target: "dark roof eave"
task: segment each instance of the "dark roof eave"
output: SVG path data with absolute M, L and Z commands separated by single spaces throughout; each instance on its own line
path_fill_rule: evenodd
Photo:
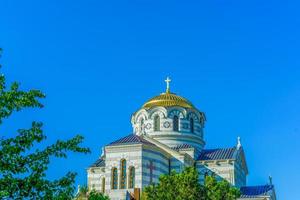
M 219 159 L 205 160 L 197 160 L 197 162 L 211 162 L 220 161 L 224 162 L 231 161 L 236 161 L 236 159 L 235 159 L 229 158 L 231 159 Z
M 105 168 L 105 166 L 100 166 L 102 167 L 96 166 L 91 166 L 85 169 L 88 170 L 92 168 L 95 169 L 96 168 L 100 168 L 98 169 L 102 168 Z
M 114 147 L 123 146 L 138 145 L 142 146 L 143 145 L 147 145 L 152 146 L 154 145 L 139 143 L 124 143 L 122 144 L 113 144 L 105 146 L 107 147 Z

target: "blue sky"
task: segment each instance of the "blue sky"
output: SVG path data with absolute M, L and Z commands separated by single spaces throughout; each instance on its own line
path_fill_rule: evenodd
M 2 133 L 11 134 L 18 128 L 28 128 L 32 120 L 43 121 L 48 140 L 41 147 L 51 143 L 58 139 L 67 139 L 79 133 L 85 136 L 84 144 L 92 149 L 92 154 L 86 156 L 71 154 L 67 160 L 53 160 L 48 174 L 50 178 L 58 177 L 69 170 L 78 171 L 77 183 L 86 184 L 85 170 L 99 155 L 102 146 L 131 132 L 130 116 L 149 98 L 165 90 L 164 78 L 168 75 L 172 78 L 171 90 L 187 98 L 201 110 L 205 112 L 207 117 L 205 132 L 206 148 L 230 147 L 236 144 L 236 137 L 241 136 L 246 153 L 249 170 L 248 185 L 267 184 L 269 174 L 272 174 L 278 198 L 288 200 L 300 199 L 298 188 L 300 156 L 299 139 L 300 125 L 300 72 L 299 48 L 300 22 L 299 3 L 295 1 L 215 1 L 152 1 L 148 0 L 122 1 L 53 1 L 26 1 L 0 0 L 0 45 L 4 50 L 1 62 L 3 66 L 2 72 L 7 75 L 8 81 L 17 80 L 21 82 L 23 89 L 35 88 L 43 90 L 48 96 L 44 101 L 45 108 L 41 110 L 29 110 L 16 114 L 0 128 Z

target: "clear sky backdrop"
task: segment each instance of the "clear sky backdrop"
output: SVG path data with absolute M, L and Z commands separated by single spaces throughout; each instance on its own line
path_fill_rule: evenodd
M 79 133 L 85 136 L 85 145 L 92 149 L 92 154 L 86 156 L 71 154 L 67 160 L 53 159 L 48 174 L 50 178 L 56 178 L 70 170 L 78 171 L 77 184 L 86 184 L 86 168 L 96 160 L 102 146 L 132 132 L 130 117 L 147 99 L 164 91 L 165 87 L 164 79 L 168 75 L 172 78 L 171 91 L 186 97 L 207 115 L 205 132 L 206 148 L 227 147 L 235 146 L 237 136 L 241 136 L 249 168 L 248 185 L 266 184 L 270 173 L 273 177 L 279 199 L 290 200 L 300 199 L 299 187 L 300 173 L 300 135 L 300 88 L 299 48 L 300 22 L 299 4 L 295 1 L 254 0 L 248 1 L 175 1 L 135 0 L 128 1 L 70 0 L 29 1 L 0 0 L 0 45 L 4 50 L 1 62 L 3 66 L 2 72 L 7 75 L 9 81 L 16 80 L 20 81 L 24 89 L 35 88 L 43 90 L 47 95 L 44 110 L 28 110 L 15 115 L 0 128 L 2 134 L 13 134 L 13 130 L 29 127 L 32 120 L 43 121 L 48 140 L 42 147 L 53 142 L 57 139 L 67 139 Z

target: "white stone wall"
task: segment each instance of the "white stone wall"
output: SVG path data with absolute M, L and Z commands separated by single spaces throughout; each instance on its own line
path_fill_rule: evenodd
M 197 168 L 200 173 L 200 182 L 203 183 L 204 181 L 205 172 L 206 173 L 208 173 L 208 175 L 215 174 L 217 178 L 224 179 L 231 183 L 233 186 L 234 184 L 234 161 L 225 160 L 223 161 L 215 161 L 201 162 L 197 162 Z
M 159 176 L 163 174 L 168 174 L 170 169 L 169 166 L 170 158 L 168 154 L 160 149 L 156 147 L 155 147 L 147 146 L 149 147 L 144 147 L 142 153 L 142 172 L 143 176 L 141 189 L 150 184 L 150 168 L 151 161 L 154 166 L 154 168 L 152 172 L 152 183 L 158 183 L 159 179 Z
M 142 172 L 141 161 L 142 161 L 141 157 L 142 153 L 141 154 L 142 145 L 125 145 L 123 146 L 109 146 L 105 148 L 105 162 L 106 166 L 102 168 L 92 168 L 88 169 L 88 185 L 90 189 L 94 189 L 101 192 L 102 188 L 102 178 L 105 177 L 105 194 L 109 195 L 112 200 L 126 199 L 127 192 L 133 192 L 133 189 L 128 188 L 129 182 L 129 168 L 133 166 L 135 169 L 135 187 L 140 188 L 142 187 Z M 120 189 L 120 174 L 121 176 L 120 162 L 122 159 L 126 159 L 127 174 L 126 189 Z M 111 179 L 112 177 L 111 172 L 113 167 L 116 167 L 118 171 L 118 190 L 111 190 Z
M 188 149 L 179 149 L 179 153 L 185 154 L 184 153 L 188 154 L 192 159 L 193 157 L 193 160 L 196 160 L 197 159 L 199 154 L 200 154 L 200 152 L 196 152 L 195 148 L 192 148 Z
M 158 148 L 154 146 L 150 146 L 146 145 L 137 144 L 135 145 L 111 146 L 105 147 L 105 163 L 107 165 L 103 168 L 90 168 L 88 171 L 88 184 L 89 188 L 101 191 L 102 187 L 101 182 L 102 178 L 105 177 L 106 184 L 105 187 L 105 193 L 113 200 L 126 199 L 127 192 L 132 192 L 133 194 L 133 189 L 128 188 L 129 180 L 129 168 L 134 165 L 135 169 L 135 188 L 142 188 L 150 184 L 150 179 L 149 162 L 152 161 L 154 166 L 153 173 L 153 183 L 157 183 L 160 175 L 169 173 L 169 154 Z M 127 167 L 127 182 L 126 189 L 120 189 L 120 181 L 121 169 L 120 162 L 122 159 L 126 159 Z M 118 171 L 118 189 L 112 189 L 111 181 L 112 177 L 111 172 L 113 167 L 116 167 Z
M 182 144 L 188 144 L 194 147 L 195 149 L 194 154 L 190 156 L 192 156 L 196 160 L 199 155 L 199 154 L 203 148 L 204 144 L 204 142 L 203 140 L 193 136 L 194 135 L 189 134 L 185 134 L 179 133 L 169 132 L 171 133 L 166 133 L 163 135 L 153 135 L 152 138 L 170 147 L 175 147 Z
M 90 168 L 87 170 L 88 186 L 90 190 L 94 190 L 93 189 L 98 191 L 101 192 L 102 186 L 102 178 L 105 178 L 105 167 L 93 167 L 95 168 Z
M 106 162 L 105 160 L 106 165 L 105 169 L 106 173 L 105 176 L 107 181 L 106 182 L 106 189 L 110 191 L 112 191 L 111 186 L 111 179 L 112 177 L 111 172 L 113 167 L 116 167 L 118 171 L 118 188 L 120 188 L 120 177 L 121 171 L 120 167 L 120 162 L 122 159 L 126 159 L 127 171 L 127 181 L 126 188 L 128 188 L 129 174 L 129 168 L 131 167 L 135 167 L 135 187 L 141 187 L 142 173 L 141 161 L 142 151 L 142 145 L 138 144 L 139 145 L 134 145 L 114 146 L 110 146 L 106 147 Z

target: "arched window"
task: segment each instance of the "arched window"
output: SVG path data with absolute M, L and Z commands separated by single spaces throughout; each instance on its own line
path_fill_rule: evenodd
M 126 187 L 126 161 L 127 160 L 123 159 L 121 161 L 121 175 L 120 179 L 121 177 L 120 184 L 120 189 L 125 189 Z
M 129 174 L 129 188 L 134 188 L 135 186 L 135 168 L 134 167 L 130 167 Z
M 118 175 L 117 168 L 112 168 L 112 189 L 117 189 L 118 185 Z
M 190 118 L 190 129 L 191 133 L 194 133 L 194 119 L 192 118 Z
M 102 178 L 102 186 L 101 190 L 104 195 L 105 192 L 105 178 Z
M 156 115 L 154 118 L 154 131 L 160 131 L 160 119 L 159 115 Z
M 179 129 L 179 120 L 178 116 L 175 115 L 173 118 L 173 131 L 178 131 Z
M 140 121 L 140 132 L 144 131 L 143 130 L 144 123 L 144 119 L 142 118 Z

